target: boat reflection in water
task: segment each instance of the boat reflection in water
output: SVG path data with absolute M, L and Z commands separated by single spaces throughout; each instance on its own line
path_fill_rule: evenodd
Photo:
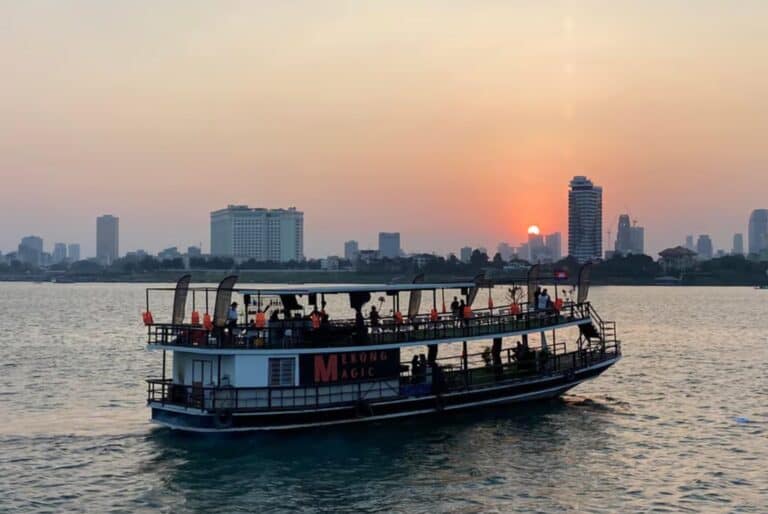
M 226 277 L 216 289 L 189 287 L 190 276 L 183 276 L 173 290 L 174 299 L 171 323 L 156 323 L 151 313 L 150 296 L 164 289 L 148 289 L 145 319 L 149 349 L 163 351 L 161 376 L 148 380 L 148 402 L 154 422 L 175 429 L 202 432 L 227 432 L 257 430 L 280 430 L 375 421 L 422 415 L 556 397 L 586 380 L 595 378 L 622 357 L 614 322 L 602 320 L 588 300 L 589 267 L 581 268 L 577 298 L 541 300 L 535 291 L 539 285 L 538 266 L 528 273 L 527 298 L 520 297 L 521 288 L 508 289 L 508 304 L 494 306 L 493 289 L 510 285 L 482 279 L 452 283 L 423 283 L 420 278 L 410 284 L 310 286 L 237 290 L 235 276 Z M 345 319 L 331 319 L 325 311 L 329 295 L 346 295 L 352 315 Z M 463 307 L 445 306 L 446 293 L 461 297 Z M 185 322 L 185 310 L 191 294 L 191 322 Z M 173 352 L 170 370 L 166 372 L 168 352 Z M 487 307 L 472 308 L 487 296 Z M 378 311 L 369 305 L 378 293 Z M 444 350 L 459 347 L 462 351 L 446 355 Z M 422 313 L 421 302 L 426 296 L 428 311 Z M 408 297 L 401 311 L 401 294 Z M 402 362 L 406 352 L 414 357 Z M 202 321 L 198 306 L 205 308 Z M 391 308 L 383 317 L 384 304 Z

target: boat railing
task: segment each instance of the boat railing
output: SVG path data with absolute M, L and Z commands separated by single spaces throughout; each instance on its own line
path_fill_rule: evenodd
M 518 331 L 553 328 L 562 324 L 590 318 L 591 307 L 588 303 L 578 304 L 568 302 L 559 310 L 524 310 L 514 314 L 509 307 L 476 310 L 472 318 L 466 319 L 447 314 L 440 315 L 437 320 L 431 320 L 429 315 L 420 315 L 411 320 L 407 319 L 400 323 L 391 318 L 385 318 L 375 327 L 368 318 L 362 323 L 351 320 L 331 320 L 314 329 L 311 321 L 305 318 L 270 321 L 265 328 L 254 328 L 239 323 L 233 330 L 226 328 L 215 328 L 208 330 L 199 325 L 154 323 L 148 326 L 148 345 L 159 345 L 212 348 L 269 349 L 314 348 L 373 345 L 448 339 L 474 338 Z
M 415 370 L 407 363 L 402 363 L 400 376 L 376 380 L 358 381 L 332 385 L 253 387 L 173 384 L 171 379 L 147 379 L 147 401 L 215 412 L 230 412 L 325 407 L 358 402 L 363 410 L 370 401 L 403 397 L 414 397 L 464 391 L 486 387 L 500 383 L 508 383 L 557 374 L 569 375 L 579 370 L 615 357 L 620 352 L 616 345 L 604 351 L 599 348 L 582 348 L 564 353 L 544 352 L 540 349 L 532 350 L 526 355 L 502 360 L 501 365 L 494 365 L 483 352 L 437 359 L 436 365 L 429 365 Z M 457 366 L 446 361 L 451 359 L 457 360 Z

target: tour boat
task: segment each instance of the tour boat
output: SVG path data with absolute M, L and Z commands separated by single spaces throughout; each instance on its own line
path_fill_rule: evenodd
M 222 432 L 295 429 L 377 421 L 420 415 L 448 418 L 453 411 L 556 397 L 585 381 L 596 377 L 622 358 L 614 322 L 603 320 L 588 300 L 589 267 L 582 268 L 576 289 L 556 293 L 563 275 L 552 276 L 554 295 L 539 309 L 534 303 L 541 280 L 536 266 L 529 271 L 526 284 L 497 283 L 480 277 L 463 282 L 425 283 L 422 276 L 412 283 L 398 284 L 235 288 L 237 276 L 226 277 L 217 288 L 190 288 L 190 275 L 182 277 L 174 288 L 148 288 L 145 318 L 149 349 L 163 353 L 161 376 L 147 380 L 147 400 L 153 422 L 174 429 L 199 432 Z M 149 299 L 165 291 L 174 294 L 170 322 L 155 322 Z M 449 306 L 455 296 L 462 299 L 466 308 L 457 310 Z M 192 307 L 190 319 L 184 319 L 188 302 Z M 371 320 L 371 305 L 380 315 Z M 170 367 L 166 363 L 169 351 L 173 354 Z

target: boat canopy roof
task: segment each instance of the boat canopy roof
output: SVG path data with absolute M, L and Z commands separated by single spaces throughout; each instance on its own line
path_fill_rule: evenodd
M 331 285 L 316 286 L 310 285 L 298 285 L 294 287 L 267 288 L 249 289 L 236 289 L 237 293 L 253 295 L 259 294 L 264 295 L 297 295 L 320 294 L 338 294 L 362 292 L 398 292 L 424 290 L 453 289 L 457 289 L 477 287 L 477 282 L 450 282 L 446 283 L 415 283 L 387 284 L 371 284 Z

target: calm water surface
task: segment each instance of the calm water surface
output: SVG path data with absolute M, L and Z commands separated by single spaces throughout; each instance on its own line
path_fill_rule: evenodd
M 340 429 L 283 434 L 235 436 L 188 436 L 149 425 L 144 378 L 158 375 L 160 355 L 146 351 L 139 319 L 145 293 L 143 284 L 0 284 L 0 512 L 257 512 L 280 511 L 325 512 L 647 512 L 768 512 L 768 292 L 744 288 L 594 288 L 592 298 L 603 317 L 616 319 L 626 358 L 599 379 L 580 386 L 562 401 Z

